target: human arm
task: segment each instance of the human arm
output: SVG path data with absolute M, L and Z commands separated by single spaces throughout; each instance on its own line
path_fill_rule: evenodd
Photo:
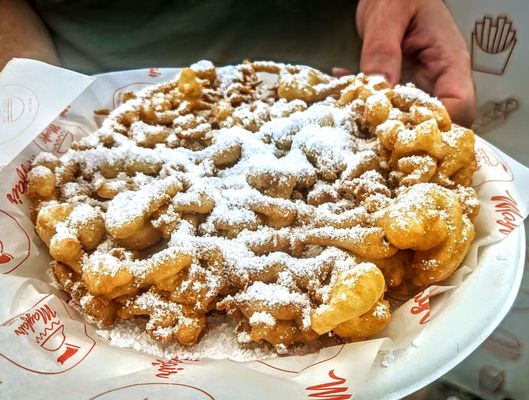
M 40 18 L 31 6 L 24 0 L 0 0 L 0 71 L 4 67 L 6 63 L 14 57 L 30 58 L 57 65 L 61 64 L 49 32 Z
M 360 64 L 360 70 L 366 73 L 383 74 L 393 85 L 401 81 L 412 81 L 419 87 L 439 98 L 443 103 L 454 121 L 469 127 L 475 116 L 475 100 L 470 63 L 470 58 L 465 42 L 448 9 L 441 0 L 359 0 L 356 16 L 357 29 L 363 41 Z

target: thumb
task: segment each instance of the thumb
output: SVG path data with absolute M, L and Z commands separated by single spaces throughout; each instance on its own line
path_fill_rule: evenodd
M 367 74 L 383 74 L 390 83 L 394 85 L 399 82 L 402 62 L 402 53 L 401 44 L 411 19 L 411 11 L 401 5 L 397 7 L 400 2 L 389 2 L 373 0 L 366 0 L 359 3 L 356 16 L 358 33 L 363 40 L 360 61 L 360 70 Z
M 447 57 L 450 61 L 448 65 L 436 79 L 432 93 L 442 101 L 453 121 L 463 126 L 470 127 L 476 115 L 475 93 L 470 68 L 470 62 L 468 54 L 466 51 L 463 55 L 457 56 L 452 60 Z
M 453 121 L 454 122 L 462 126 L 470 128 L 476 116 L 476 111 L 475 106 L 473 102 L 458 98 L 441 98 L 442 102 L 450 116 Z

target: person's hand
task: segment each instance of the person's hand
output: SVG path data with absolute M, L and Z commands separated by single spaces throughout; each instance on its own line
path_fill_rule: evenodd
M 454 122 L 467 126 L 471 124 L 475 116 L 475 101 L 469 54 L 464 40 L 447 8 L 441 0 L 360 0 L 357 8 L 356 19 L 358 32 L 363 41 L 360 64 L 360 71 L 370 74 L 382 74 L 393 84 L 409 81 L 413 82 L 420 88 L 439 98 L 445 106 Z

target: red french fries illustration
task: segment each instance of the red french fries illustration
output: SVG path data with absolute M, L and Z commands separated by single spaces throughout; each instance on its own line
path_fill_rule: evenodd
M 473 70 L 498 75 L 503 75 L 511 57 L 514 48 L 517 42 L 517 32 L 511 20 L 506 16 L 499 16 L 494 19 L 488 15 L 476 21 L 472 34 L 471 47 L 472 64 Z

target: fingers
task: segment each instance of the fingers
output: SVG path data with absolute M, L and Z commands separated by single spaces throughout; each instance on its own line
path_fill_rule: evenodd
M 408 66 L 409 78 L 422 89 L 427 91 L 442 101 L 454 122 L 464 126 L 470 126 L 475 116 L 475 100 L 471 69 L 470 58 L 465 41 L 447 7 L 440 1 L 422 2 L 417 9 L 411 28 L 406 34 L 402 47 L 404 56 L 409 61 Z
M 469 57 L 466 45 L 449 11 L 441 1 L 425 2 L 408 1 L 360 0 L 356 16 L 358 33 L 363 40 L 360 63 L 360 71 L 369 74 L 382 74 L 393 85 L 400 81 L 404 53 L 409 62 L 408 66 L 411 80 L 440 99 L 447 109 L 453 121 L 464 126 L 470 126 L 475 116 L 475 101 Z
M 453 47 L 445 48 L 436 48 L 436 53 L 434 58 L 425 57 L 414 65 L 409 63 L 408 68 L 409 76 L 403 79 L 414 82 L 418 87 L 430 93 L 434 96 L 440 99 L 446 108 L 452 120 L 456 123 L 463 126 L 470 127 L 475 117 L 476 112 L 475 95 L 468 52 L 464 48 L 454 51 Z
M 442 71 L 435 82 L 433 89 L 433 95 L 439 98 L 443 103 L 453 121 L 458 124 L 466 127 L 470 127 L 476 115 L 476 108 L 475 95 L 470 62 L 470 58 L 468 53 L 465 49 L 457 53 L 455 57 L 449 57 L 450 61 Z
M 469 54 L 464 46 L 460 51 L 457 51 L 450 56 L 447 51 L 446 58 L 447 62 L 435 81 L 433 88 L 433 95 L 439 98 L 443 103 L 453 121 L 458 124 L 466 127 L 470 127 L 476 115 L 476 110 L 475 93 L 473 83 Z
M 453 121 L 459 125 L 466 127 L 470 127 L 476 116 L 475 102 L 467 100 L 469 99 L 453 98 L 440 98 L 447 110 Z
M 459 125 L 463 126 L 468 127 L 472 126 L 472 123 L 476 117 L 476 105 L 474 97 L 472 91 L 472 98 L 466 97 L 465 98 L 466 94 L 459 97 L 439 97 L 443 103 L 451 117 L 453 122 Z
M 377 0 L 361 0 L 358 6 L 356 18 L 358 32 L 363 41 L 360 62 L 360 70 L 368 74 L 382 74 L 393 85 L 399 82 L 402 59 L 401 44 L 413 14 L 411 7 L 406 6 L 406 2 L 389 2 Z

